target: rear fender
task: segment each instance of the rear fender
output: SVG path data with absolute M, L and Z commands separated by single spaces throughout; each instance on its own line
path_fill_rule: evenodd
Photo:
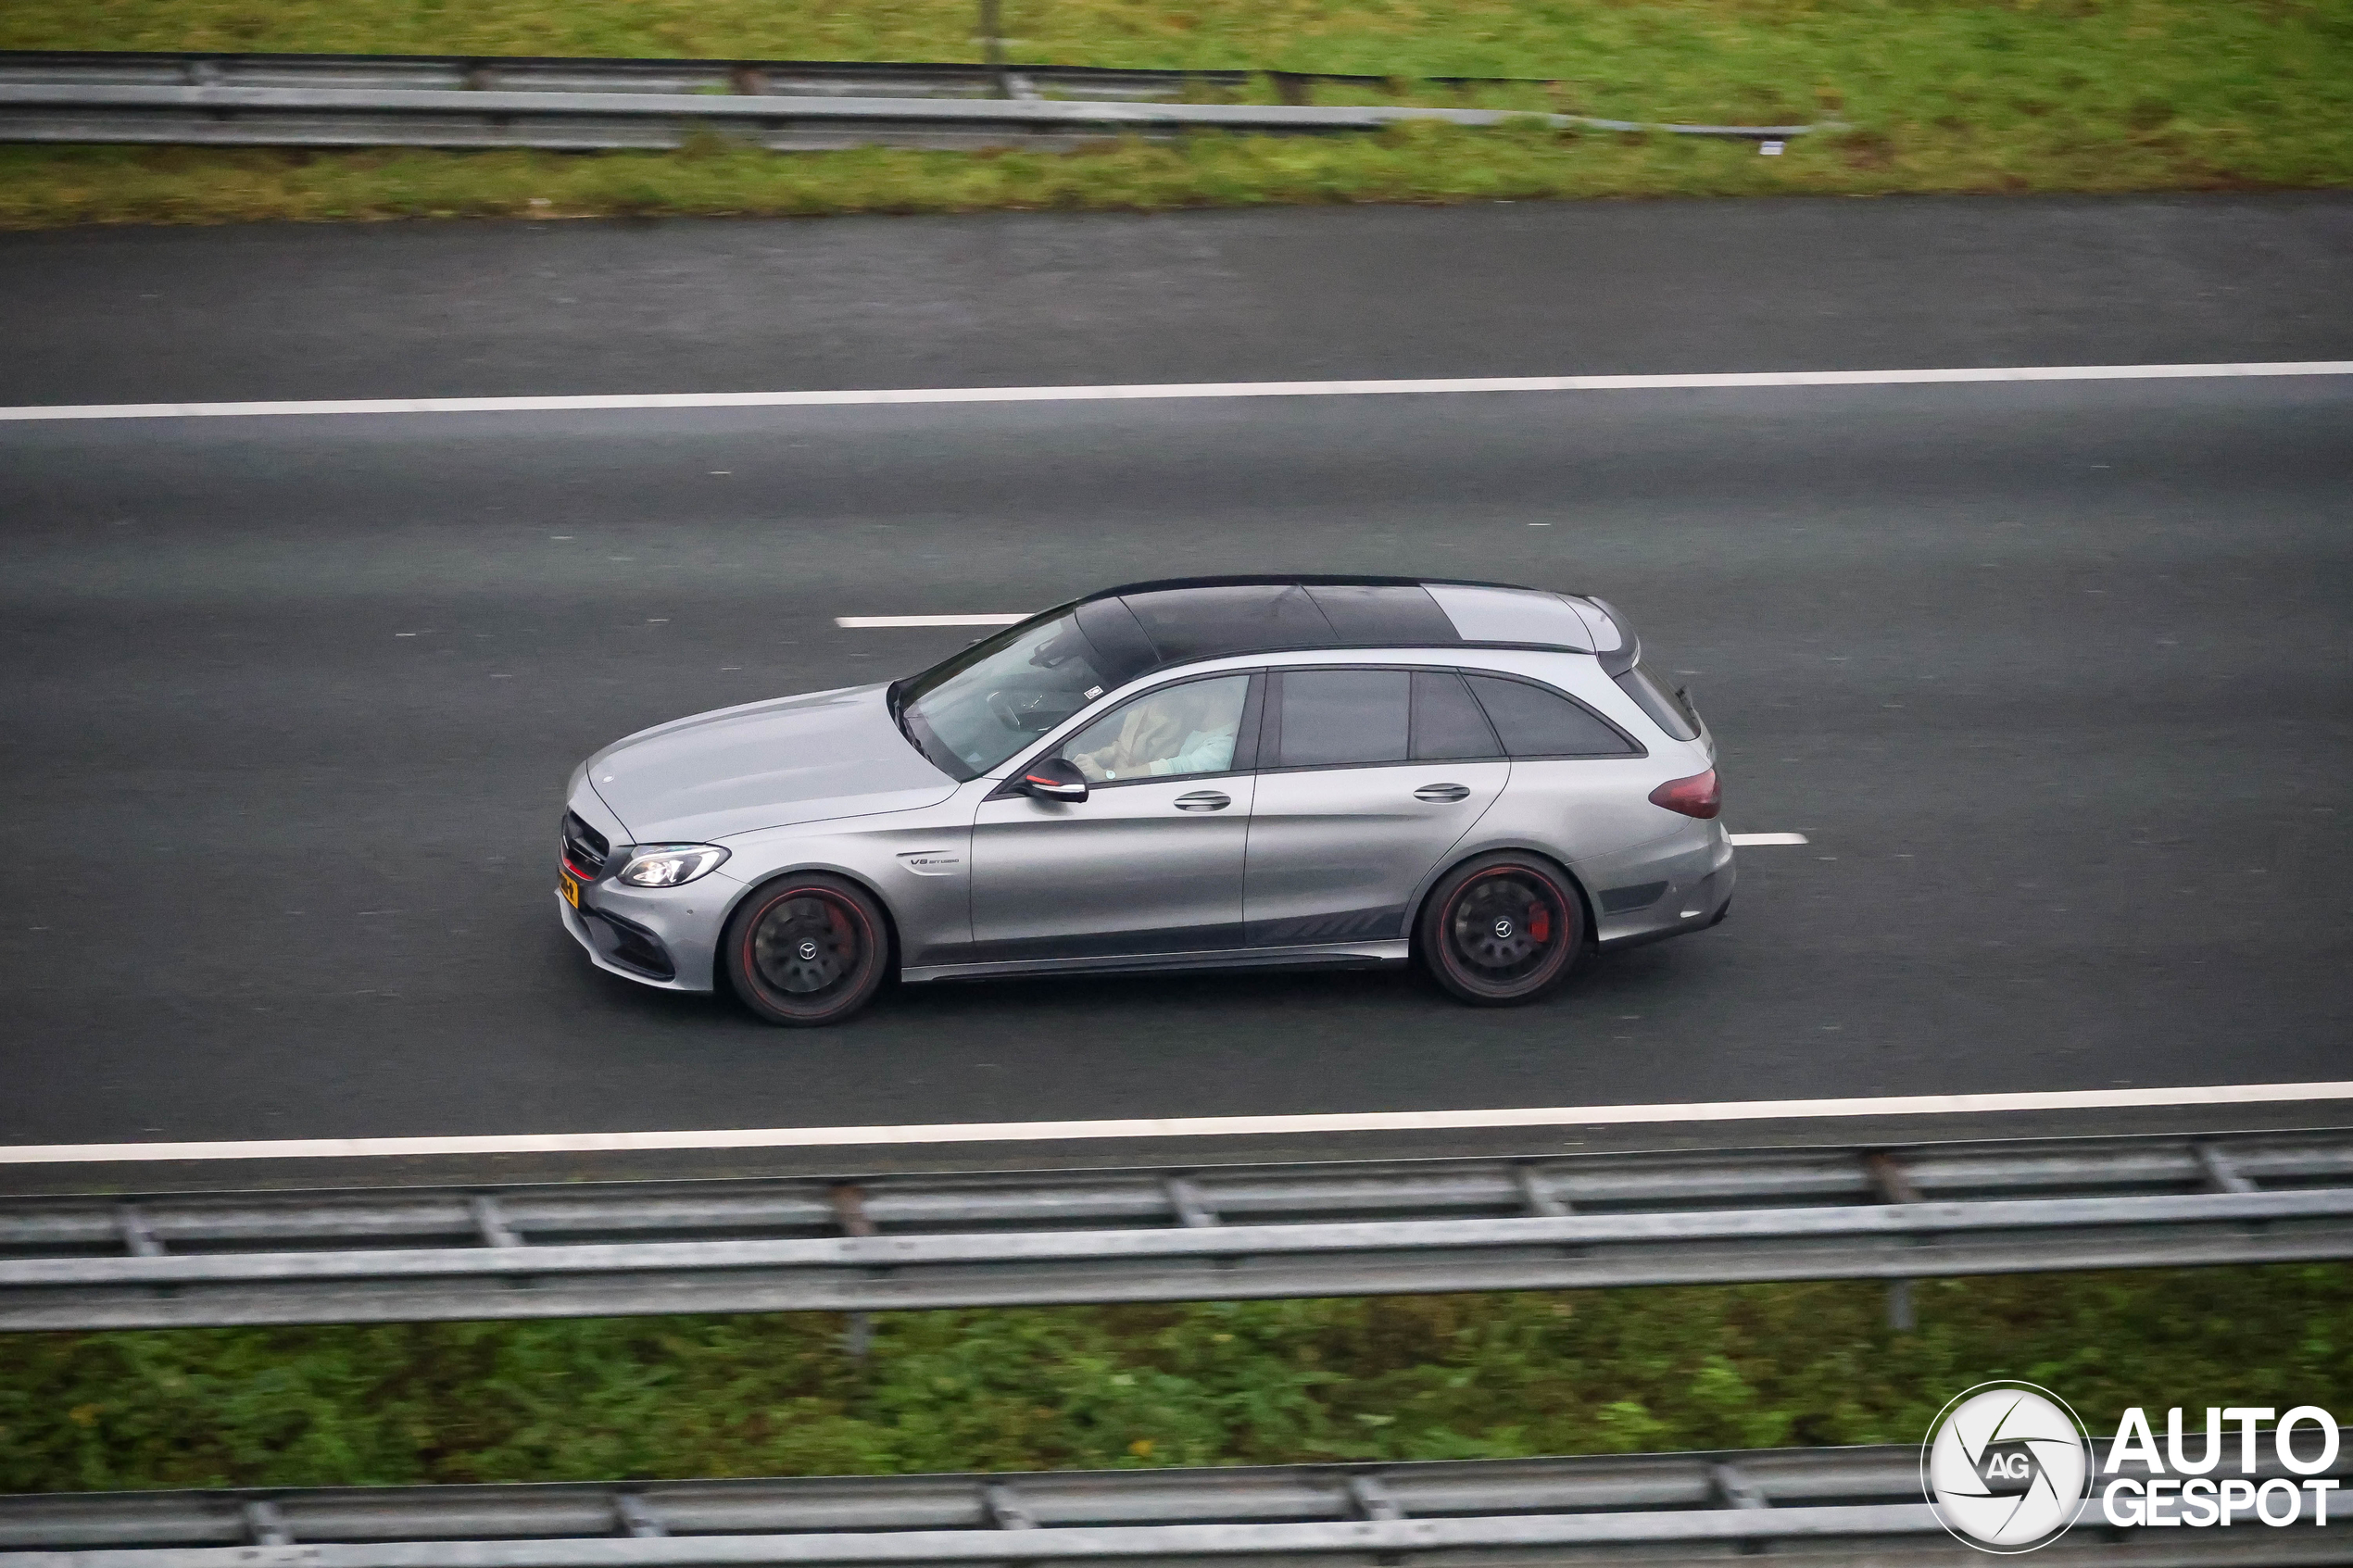
M 1416 890 L 1409 904 L 1410 912 L 1406 934 L 1416 959 L 1421 958 L 1418 935 L 1423 911 L 1437 885 L 1454 871 L 1473 859 L 1491 854 L 1502 853 L 1524 856 L 1545 866 L 1562 877 L 1578 897 L 1584 919 L 1586 949 L 1592 950 L 1597 944 L 1596 908 L 1587 888 L 1575 871 L 1551 852 L 1526 844 L 1502 841 L 1451 855 Z

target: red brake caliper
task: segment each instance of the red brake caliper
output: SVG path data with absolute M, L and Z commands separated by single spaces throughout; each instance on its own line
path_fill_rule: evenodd
M 1551 917 L 1549 909 L 1541 903 L 1532 905 L 1527 923 L 1528 934 L 1532 941 L 1541 944 L 1548 941 L 1550 936 Z

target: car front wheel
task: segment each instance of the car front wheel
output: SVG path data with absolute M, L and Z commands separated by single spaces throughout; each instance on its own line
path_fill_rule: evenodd
M 1458 999 L 1473 1005 L 1502 1006 L 1531 1001 L 1557 986 L 1573 967 L 1585 940 L 1582 906 L 1563 872 L 1531 856 L 1495 854 L 1476 858 L 1447 874 L 1424 903 L 1416 932 L 1421 958 L 1438 983 Z
M 868 893 L 842 878 L 815 873 L 782 877 L 755 892 L 738 907 L 723 937 L 723 961 L 731 986 L 750 1010 L 770 1022 L 791 1026 L 812 1026 L 835 1023 L 857 1012 L 870 1001 L 885 979 L 889 947 L 883 912 Z

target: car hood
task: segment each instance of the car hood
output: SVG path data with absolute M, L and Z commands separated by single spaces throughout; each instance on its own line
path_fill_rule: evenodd
M 622 822 L 634 843 L 711 842 L 739 834 L 805 822 L 925 807 L 948 797 L 957 785 L 911 746 L 887 710 L 886 686 L 873 685 L 781 698 L 709 712 L 638 732 L 593 755 L 585 765 L 589 784 Z

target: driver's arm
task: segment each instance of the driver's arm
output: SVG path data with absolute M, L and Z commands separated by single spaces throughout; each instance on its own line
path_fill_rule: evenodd
M 1151 763 L 1151 772 L 1163 775 L 1221 771 L 1231 766 L 1235 737 L 1232 731 L 1194 731 L 1188 735 L 1184 747 L 1176 756 Z

